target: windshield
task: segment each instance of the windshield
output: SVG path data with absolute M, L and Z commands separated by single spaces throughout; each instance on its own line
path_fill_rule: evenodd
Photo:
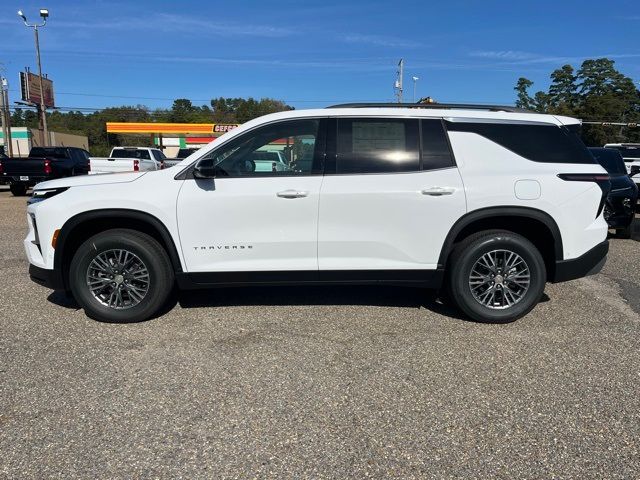
M 633 161 L 633 159 L 640 159 L 640 147 L 622 146 L 611 146 L 606 148 L 610 149 L 614 149 L 620 152 L 625 161 Z
M 623 160 L 620 154 L 613 149 L 601 148 L 592 148 L 590 151 L 596 159 L 605 169 L 610 175 L 626 175 L 627 173 Z

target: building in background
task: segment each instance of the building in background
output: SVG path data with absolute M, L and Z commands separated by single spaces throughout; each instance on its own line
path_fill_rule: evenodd
M 11 132 L 13 152 L 14 157 L 26 157 L 33 146 L 41 146 L 41 132 L 36 129 L 31 129 L 27 127 L 12 127 Z M 62 133 L 49 131 L 50 140 L 49 144 L 53 146 L 58 146 L 77 147 L 89 150 L 89 142 L 86 136 Z M 5 146 L 4 137 L 0 130 L 0 146 Z

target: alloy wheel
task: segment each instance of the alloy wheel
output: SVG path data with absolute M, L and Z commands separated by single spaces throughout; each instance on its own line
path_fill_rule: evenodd
M 139 304 L 146 296 L 149 290 L 150 282 L 149 272 L 143 261 L 136 254 L 124 249 L 112 249 L 100 253 L 94 257 L 87 268 L 86 283 L 93 297 L 105 306 L 118 310 L 131 308 Z
M 531 276 L 529 267 L 523 258 L 515 252 L 504 249 L 499 249 L 485 253 L 476 261 L 471 270 L 468 282 L 472 295 L 477 302 L 490 309 L 507 309 L 521 301 L 529 289 L 531 281 Z

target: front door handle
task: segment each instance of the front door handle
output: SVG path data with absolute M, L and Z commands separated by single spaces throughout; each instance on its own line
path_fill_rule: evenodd
M 309 193 L 310 192 L 304 191 L 300 191 L 292 189 L 288 189 L 277 193 L 277 196 L 281 198 L 289 198 L 287 199 L 300 198 L 307 197 Z
M 423 195 L 436 196 L 450 195 L 454 193 L 456 189 L 451 187 L 444 187 L 436 186 L 432 187 L 422 190 L 421 192 Z

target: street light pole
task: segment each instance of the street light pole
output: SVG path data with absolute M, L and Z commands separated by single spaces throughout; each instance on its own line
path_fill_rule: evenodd
M 0 117 L 2 121 L 3 139 L 4 148 L 9 157 L 13 156 L 10 115 L 9 112 L 8 89 L 8 82 L 6 78 L 2 77 L 0 79 Z
M 26 17 L 20 9 L 18 12 L 18 16 L 20 16 L 26 26 L 34 29 L 36 56 L 38 68 L 40 97 L 40 103 L 38 107 L 40 122 L 40 126 L 42 134 L 42 142 L 43 146 L 49 146 L 49 137 L 46 116 L 46 110 L 44 94 L 43 81 L 39 40 L 39 34 L 38 27 L 45 27 L 49 13 L 47 9 L 40 9 L 40 15 L 43 20 L 42 24 L 28 24 Z
M 413 83 L 413 103 L 416 103 L 416 86 L 417 82 L 419 79 L 419 77 L 415 76 L 412 77 Z

